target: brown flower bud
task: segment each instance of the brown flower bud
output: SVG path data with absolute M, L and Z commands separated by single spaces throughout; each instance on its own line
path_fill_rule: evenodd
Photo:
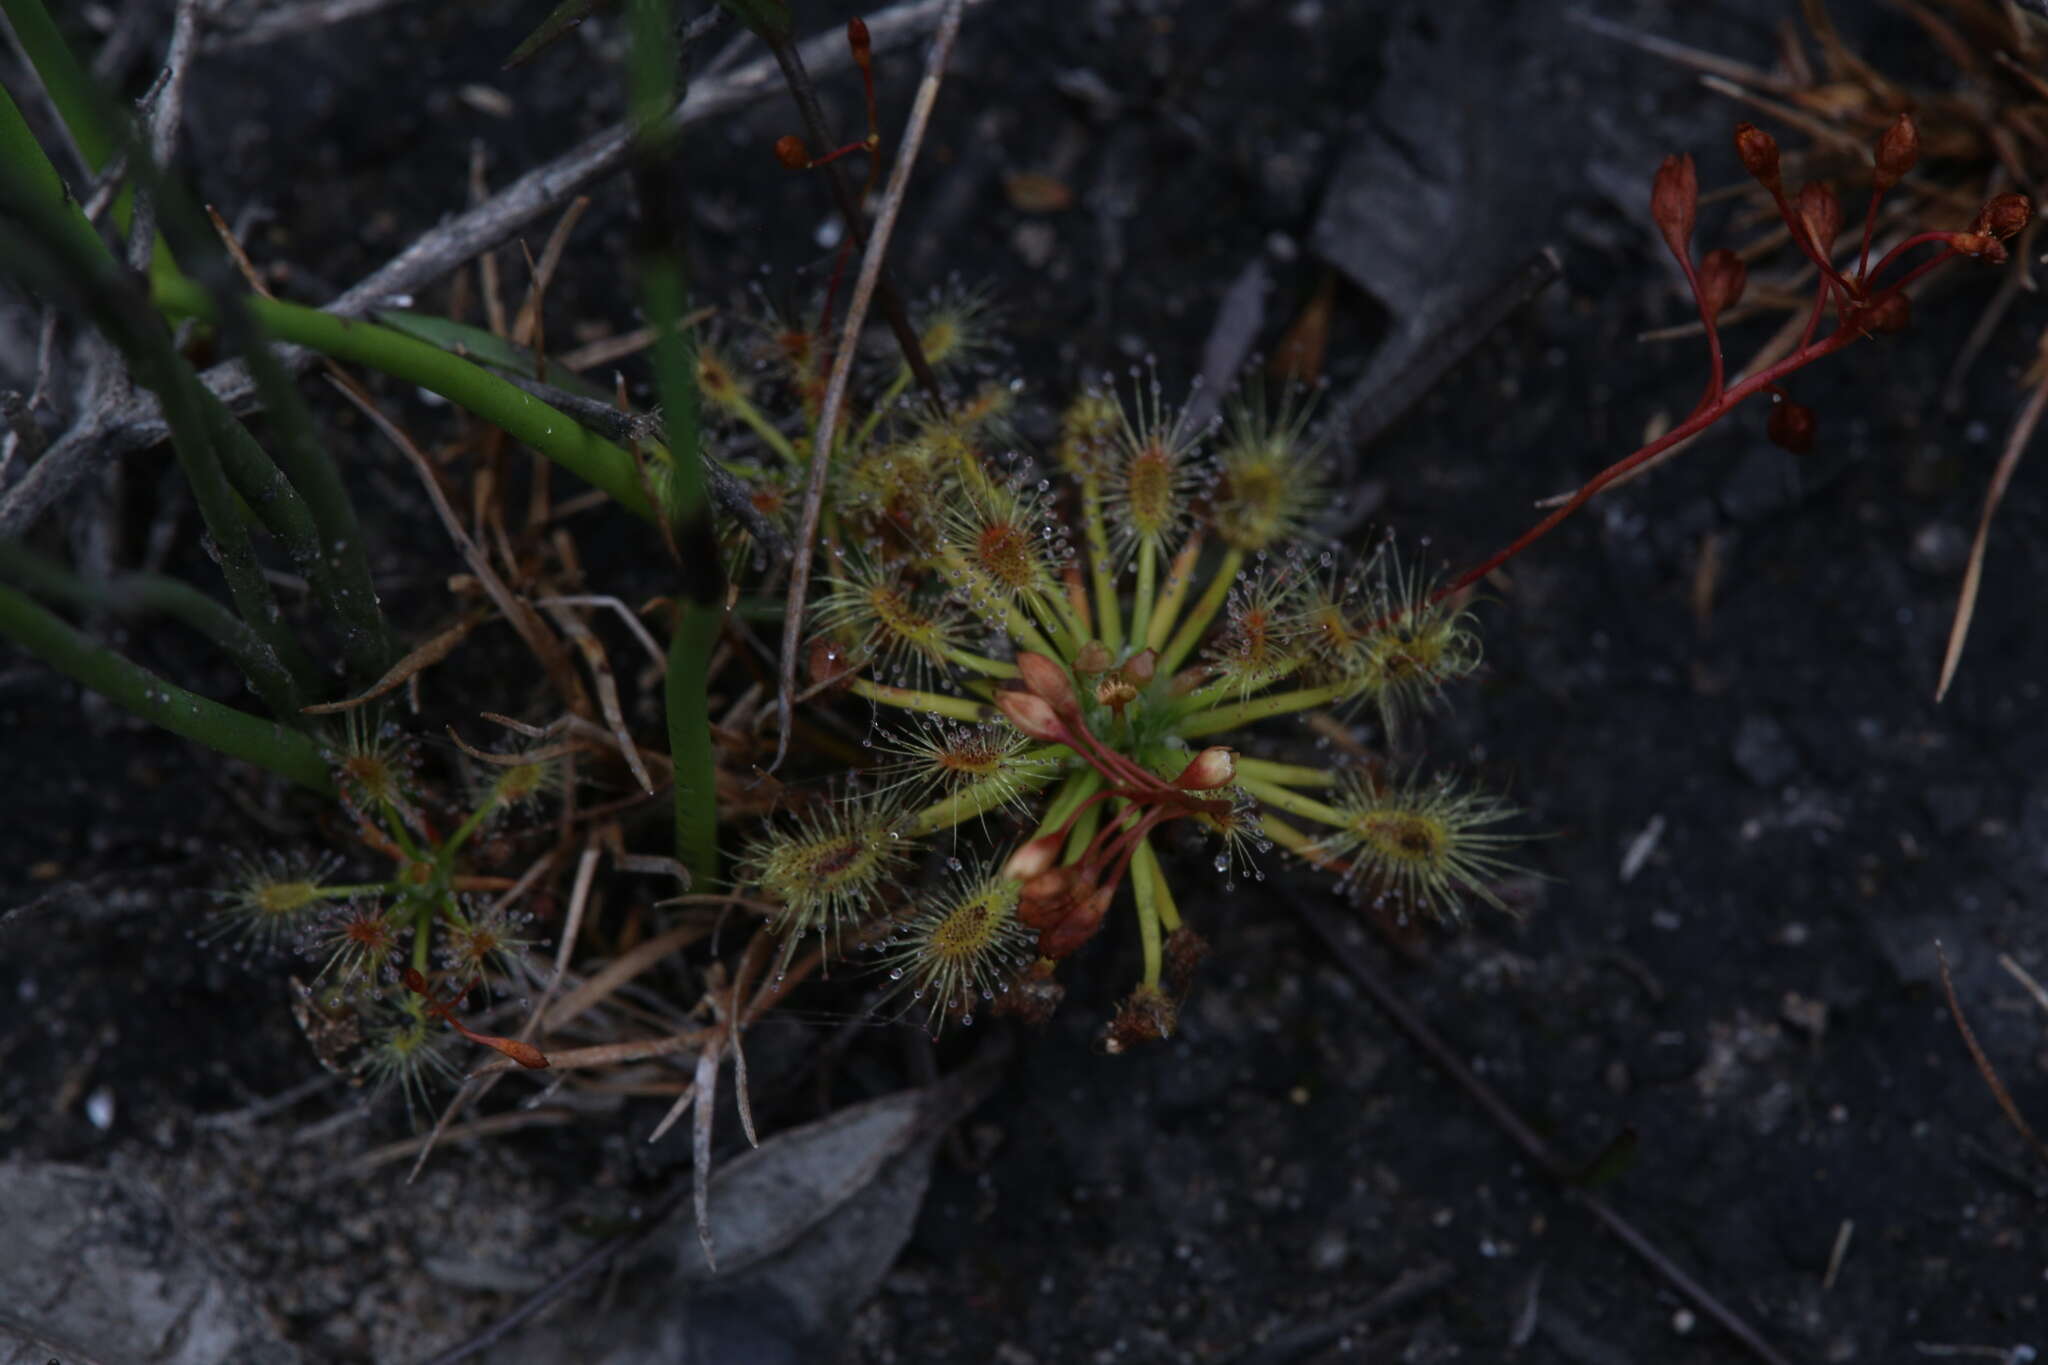
M 1917 130 L 1909 115 L 1902 112 L 1881 137 L 1877 145 L 1873 180 L 1875 189 L 1880 193 L 1890 190 L 1912 169 L 1918 158 L 1919 142 Z
M 1738 155 L 1749 174 L 1774 193 L 1782 193 L 1779 149 L 1771 136 L 1751 123 L 1743 122 L 1737 125 L 1734 132 L 1734 142 Z
M 1050 833 L 1029 841 L 1015 850 L 1005 864 L 1002 875 L 1011 880 L 1032 881 L 1051 870 L 1064 842 L 1064 837 L 1058 833 Z
M 1780 398 L 1773 406 L 1767 422 L 1767 435 L 1776 444 L 1794 455 L 1807 455 L 1814 449 L 1817 424 L 1813 409 L 1792 400 Z
M 1652 216 L 1668 248 L 1681 263 L 1690 263 L 1690 241 L 1694 227 L 1698 198 L 1697 176 L 1692 158 L 1688 155 L 1667 155 L 1655 176 L 1651 200 Z
M 1708 317 L 1716 317 L 1739 302 L 1746 284 L 1747 266 L 1734 251 L 1726 248 L 1717 248 L 1705 254 L 1698 271 L 1701 307 Z
M 2025 228 L 2032 215 L 2031 201 L 2025 195 L 2015 192 L 2006 192 L 1995 196 L 1984 205 L 1974 225 L 1976 232 L 2007 240 Z
M 1076 673 L 1084 677 L 1092 677 L 1107 672 L 1114 663 L 1109 651 L 1100 641 L 1091 640 L 1083 645 L 1075 657 L 1074 669 Z
M 1041 930 L 1038 945 L 1041 956 L 1054 959 L 1065 957 L 1081 947 L 1098 932 L 1116 891 L 1114 886 L 1102 889 L 1078 904 L 1056 924 Z
M 1173 786 L 1185 791 L 1211 790 L 1227 785 L 1235 780 L 1236 766 L 1234 751 L 1226 746 L 1212 746 L 1199 752 L 1174 780 Z
M 1141 687 L 1150 683 L 1155 676 L 1159 651 L 1150 647 L 1132 656 L 1125 664 L 1122 671 L 1133 682 Z
M 1029 692 L 1048 702 L 1061 717 L 1077 715 L 1079 708 L 1078 698 L 1067 670 L 1054 659 L 1036 652 L 1026 651 L 1018 655 L 1016 661 L 1021 678 Z
M 1801 187 L 1796 204 L 1798 214 L 1814 250 L 1823 257 L 1828 256 L 1841 229 L 1843 219 L 1839 200 L 1828 186 L 1819 182 L 1809 182 Z
M 1895 334 L 1905 331 L 1911 324 L 1911 307 L 1909 299 L 1903 292 L 1893 291 L 1874 298 L 1863 311 L 1862 324 L 1870 333 Z
M 1051 704 L 1033 693 L 1019 690 L 1004 690 L 997 693 L 994 700 L 998 708 L 1013 726 L 1028 737 L 1042 743 L 1067 743 L 1068 734 Z
M 813 164 L 802 139 L 794 134 L 787 134 L 777 139 L 774 145 L 774 154 L 783 166 L 791 170 L 806 170 Z
M 866 25 L 859 16 L 849 19 L 847 26 L 847 38 L 851 54 L 857 66 L 866 70 L 871 62 L 872 51 L 870 34 Z

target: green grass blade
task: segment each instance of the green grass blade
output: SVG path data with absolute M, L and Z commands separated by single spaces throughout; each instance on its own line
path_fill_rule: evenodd
M 641 236 L 637 258 L 645 317 L 655 333 L 652 359 L 670 458 L 661 511 L 682 570 L 665 699 L 675 777 L 675 826 L 677 854 L 703 890 L 718 881 L 716 775 L 708 709 L 708 661 L 722 626 L 726 594 L 713 517 L 701 460 L 694 341 L 678 324 L 689 306 L 679 238 L 683 225 L 678 139 L 661 133 L 663 117 L 674 104 L 677 55 L 666 0 L 631 0 L 630 101 L 636 140 L 636 183 L 641 211 Z
M 247 301 L 254 322 L 278 340 L 305 347 L 336 359 L 357 363 L 434 392 L 506 432 L 609 495 L 633 514 L 652 520 L 655 511 L 640 471 L 627 451 L 586 430 L 566 414 L 480 367 L 429 343 L 377 324 L 338 316 L 279 300 L 257 297 Z M 157 304 L 172 316 L 216 320 L 215 302 L 191 281 L 155 279 Z
M 279 716 L 295 719 L 306 697 L 301 681 L 313 678 L 312 665 L 287 627 L 254 550 L 244 512 L 223 472 L 205 415 L 200 384 L 141 291 L 105 252 L 89 248 L 68 226 L 65 206 L 30 190 L 15 167 L 0 164 L 0 268 L 31 288 L 60 289 L 74 295 L 125 359 L 134 378 L 159 396 L 171 431 L 173 449 L 191 485 L 237 611 L 265 644 L 264 656 L 249 680 L 267 705 Z
M 319 793 L 333 793 L 328 767 L 314 741 L 306 735 L 186 691 L 95 642 L 18 591 L 0 585 L 0 634 L 52 667 L 162 729 L 263 768 Z
M 0 578 L 41 599 L 86 609 L 109 610 L 122 613 L 155 612 L 171 617 L 204 636 L 233 657 L 246 673 L 259 666 L 264 647 L 261 638 L 243 621 L 215 599 L 179 578 L 147 573 L 126 574 L 101 582 L 91 582 L 17 543 L 0 541 Z

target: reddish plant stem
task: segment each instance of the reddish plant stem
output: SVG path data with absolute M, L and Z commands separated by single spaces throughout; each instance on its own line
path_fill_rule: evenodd
M 1830 291 L 1840 277 L 1830 270 L 1822 282 L 1800 347 L 1777 363 L 1722 391 L 1714 401 L 1704 404 L 1670 432 L 1596 474 L 1567 500 L 1504 548 L 1446 582 L 1429 596 L 1432 605 L 1474 584 L 1534 544 L 1575 513 L 1600 490 L 1674 446 L 1714 425 L 1747 399 L 1772 388 L 1789 375 L 1864 338 L 1869 333 L 1846 320 L 1824 339 L 1812 340 Z M 1868 302 L 1871 307 L 1888 295 L 1901 293 L 1929 272 L 1962 254 L 1951 248 L 1912 269 Z M 1947 233 L 1924 233 L 1908 239 L 1888 253 L 1871 274 L 1882 273 L 1903 251 L 1916 244 L 1947 239 Z M 1796 238 L 1804 238 L 1796 220 L 1787 214 Z M 1694 276 L 1687 262 L 1688 279 Z M 1852 290 L 1845 297 L 1859 297 Z
M 1596 474 L 1567 500 L 1504 548 L 1455 577 L 1430 595 L 1433 604 L 1475 583 L 1534 544 L 1577 511 L 1601 489 L 1675 445 L 1711 427 L 1741 403 L 1807 365 L 1862 338 L 1861 331 L 1841 327 L 1819 342 L 1811 343 L 1763 371 L 1744 379 L 1670 432 Z
M 1884 191 L 1874 184 L 1872 190 L 1863 228 L 1857 275 L 1859 281 L 1867 281 L 1872 277 L 1869 268 L 1869 256 L 1875 224 Z
M 1811 344 L 1825 311 L 1830 292 L 1829 286 L 1824 282 L 1817 291 L 1813 306 L 1800 339 L 1799 348 L 1801 351 Z
M 1705 408 L 1722 394 L 1725 384 L 1724 354 L 1716 318 L 1701 289 L 1696 267 L 1688 254 L 1680 254 L 1677 258 L 1695 300 L 1708 345 L 1710 362 L 1710 376 L 1707 389 L 1695 411 Z
M 1872 277 L 1882 273 L 1906 252 L 1919 245 L 1934 242 L 1948 242 L 1952 234 L 1938 231 L 1929 231 L 1910 236 L 1896 245 L 1883 256 L 1871 272 Z M 1951 245 L 1949 250 L 1933 259 L 1933 263 L 1944 261 L 1957 254 Z M 1902 287 L 1917 276 L 1917 272 L 1902 280 L 1894 288 Z

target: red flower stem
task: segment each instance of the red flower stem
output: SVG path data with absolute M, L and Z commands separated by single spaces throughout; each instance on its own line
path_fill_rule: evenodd
M 1077 723 L 1070 727 L 1062 718 L 1063 741 L 1114 785 L 1134 786 L 1144 792 L 1165 785 L 1161 779 L 1101 743 L 1084 724 Z
M 1175 817 L 1173 813 L 1155 810 L 1148 812 L 1126 832 L 1108 852 L 1116 860 L 1113 874 L 1105 881 L 1097 884 L 1118 887 L 1126 874 L 1139 844 L 1153 829 Z
M 1708 307 L 1701 289 L 1696 268 L 1688 254 L 1677 254 L 1677 259 L 1693 296 L 1708 343 L 1710 362 L 1710 377 L 1707 391 L 1698 407 L 1704 407 L 1720 396 L 1724 387 L 1725 375 L 1723 349 L 1715 317 Z
M 1767 369 L 1751 376 L 1725 391 L 1717 402 L 1699 411 L 1665 435 L 1596 474 L 1568 499 L 1510 544 L 1454 578 L 1430 595 L 1432 605 L 1475 583 L 1528 548 L 1576 512 L 1600 490 L 1680 442 L 1712 426 L 1740 404 L 1798 370 L 1863 338 L 1862 330 L 1843 327 L 1822 340 L 1804 346 Z
M 1082 801 L 1060 826 L 1048 834 L 1064 841 L 1082 815 L 1089 809 L 1116 794 L 1115 790 L 1102 790 Z
M 1910 236 L 1893 247 L 1878 263 L 1871 272 L 1872 277 L 1882 273 L 1906 252 L 1919 245 L 1934 241 L 1947 242 L 1952 234 L 1936 231 L 1928 231 Z M 1952 249 L 1933 259 L 1938 262 L 1958 253 Z
M 1884 291 L 1885 294 L 1901 292 L 1931 271 L 1946 263 L 1951 259 L 1962 254 L 1952 248 L 1916 267 Z
M 1142 806 L 1128 804 L 1105 823 L 1092 840 L 1080 862 L 1091 882 L 1095 881 L 1102 866 L 1114 858 L 1116 850 L 1145 813 Z
M 1813 307 L 1801 336 L 1798 349 L 1802 350 L 1811 344 L 1824 314 L 1831 287 L 1824 279 L 1818 286 Z
M 1857 277 L 1858 282 L 1866 285 L 1872 276 L 1869 270 L 1869 255 L 1882 192 L 1873 185 L 1863 230 Z

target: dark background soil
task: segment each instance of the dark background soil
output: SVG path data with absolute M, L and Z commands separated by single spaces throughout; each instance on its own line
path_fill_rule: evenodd
M 2048 643 L 2030 585 L 2044 576 L 2042 466 L 2022 466 L 2001 511 L 1967 659 L 1946 703 L 1930 699 L 1970 530 L 2042 321 L 2028 298 L 1976 366 L 1960 413 L 1937 396 L 1993 278 L 1959 271 L 1906 336 L 1855 350 L 1795 384 L 1822 421 L 1821 449 L 1800 461 L 1769 445 L 1747 409 L 1665 469 L 1602 500 L 1510 570 L 1481 609 L 1489 666 L 1431 729 L 1431 753 L 1503 781 L 1541 832 L 1522 917 L 1482 913 L 1409 959 L 1366 945 L 1422 1014 L 1568 1156 L 1589 1161 L 1626 1133 L 1634 1154 L 1602 1192 L 1796 1361 L 1911 1360 L 1922 1343 L 2043 1347 L 2048 1176 L 2001 1118 L 1947 1017 L 1932 946 L 1945 945 L 1976 1029 L 2023 1111 L 2048 1122 L 2048 1017 L 1996 963 L 2001 952 L 2048 976 L 2039 879 L 2048 858 L 2048 731 L 2037 721 Z M 894 260 L 908 286 L 985 280 L 1005 309 L 1016 371 L 1041 403 L 1151 356 L 1171 391 L 1194 374 L 1224 290 L 1255 260 L 1270 272 L 1265 347 L 1312 295 L 1327 255 L 1373 256 L 1372 218 L 1329 220 L 1348 159 L 1395 147 L 1415 179 L 1375 178 L 1382 205 L 1442 225 L 1433 276 L 1406 300 L 1341 287 L 1329 368 L 1340 392 L 1442 292 L 1482 287 L 1541 243 L 1560 251 L 1564 276 L 1366 451 L 1349 475 L 1386 525 L 1442 563 L 1466 563 L 1521 530 L 1536 498 L 1571 487 L 1693 402 L 1703 371 L 1696 343 L 1638 343 L 1687 311 L 1643 211 L 1658 157 L 1691 149 L 1709 189 L 1737 177 L 1725 131 L 1742 113 L 1676 70 L 1573 25 L 1549 5 L 1101 3 L 970 11 Z M 941 1155 L 912 1241 L 838 1353 L 853 1362 L 1338 1360 L 1733 1361 L 1749 1357 L 1578 1209 L 1376 1012 L 1292 906 L 1336 903 L 1328 884 L 1274 858 L 1267 882 L 1182 897 L 1216 951 L 1171 1043 L 1120 1059 L 1092 1047 L 1135 951 L 1108 934 L 1071 977 L 1069 1004 L 1045 1037 L 1021 1037 L 1000 1086 Z M 285 1006 L 284 966 L 251 971 L 190 938 L 223 849 L 290 834 L 301 815 L 257 783 L 99 706 L 16 656 L 0 656 L 0 903 L 21 908 L 0 927 L 0 1153 L 105 1166 L 161 1184 L 312 1360 L 414 1360 L 455 1341 L 589 1245 L 583 1226 L 685 1179 L 686 1142 L 646 1155 L 651 1103 L 445 1155 L 411 1188 L 397 1167 L 335 1181 L 350 1156 L 395 1133 L 387 1116 L 352 1124 L 332 1091 L 251 1129 L 197 1123 L 314 1074 Z M 598 23 L 520 72 L 497 68 L 544 4 L 415 5 L 196 68 L 185 154 L 201 189 L 230 218 L 264 208 L 251 249 L 293 267 L 285 291 L 319 300 L 459 206 L 471 138 L 483 139 L 499 184 L 616 116 L 615 24 Z M 797 302 L 829 266 L 822 187 L 779 170 L 765 150 L 795 119 L 777 100 L 705 129 L 691 148 L 699 293 L 720 304 Z M 365 443 L 381 584 L 399 622 L 454 566 L 408 477 Z M 603 184 L 550 301 L 551 327 L 626 323 L 624 185 Z M 1600 2 L 1602 16 L 1768 64 L 1779 5 Z M 1410 1268 L 1443 1262 L 1451 1278 L 1367 1329 L 1262 1356 L 1256 1343 L 1365 1301 Z M 1901 16 L 1844 5 L 1838 18 L 1878 64 L 1904 78 L 1949 79 Z M 919 1079 L 900 1029 L 861 1029 L 832 1096 L 845 1102 Z M 147 454 L 64 513 L 75 536 L 169 487 Z M 1076 192 L 1065 213 L 1024 213 L 1003 190 L 1017 171 L 1049 171 Z M 142 630 L 125 644 L 181 679 L 208 676 L 178 641 Z M 909 52 L 883 62 L 884 118 L 901 118 L 918 64 Z M 1691 602 L 1699 554 L 1711 537 L 1722 566 L 1709 617 Z M 624 594 L 654 590 L 625 557 L 594 569 Z M 510 97 L 511 117 L 486 114 L 458 94 L 474 81 Z M 827 1001 L 797 1016 L 819 1038 L 842 1025 Z M 1625 879 L 1624 851 L 1655 823 L 1655 851 Z M 827 95 L 850 128 L 858 89 L 839 79 Z M 1730 339 L 1739 357 L 1768 333 L 1754 323 Z

